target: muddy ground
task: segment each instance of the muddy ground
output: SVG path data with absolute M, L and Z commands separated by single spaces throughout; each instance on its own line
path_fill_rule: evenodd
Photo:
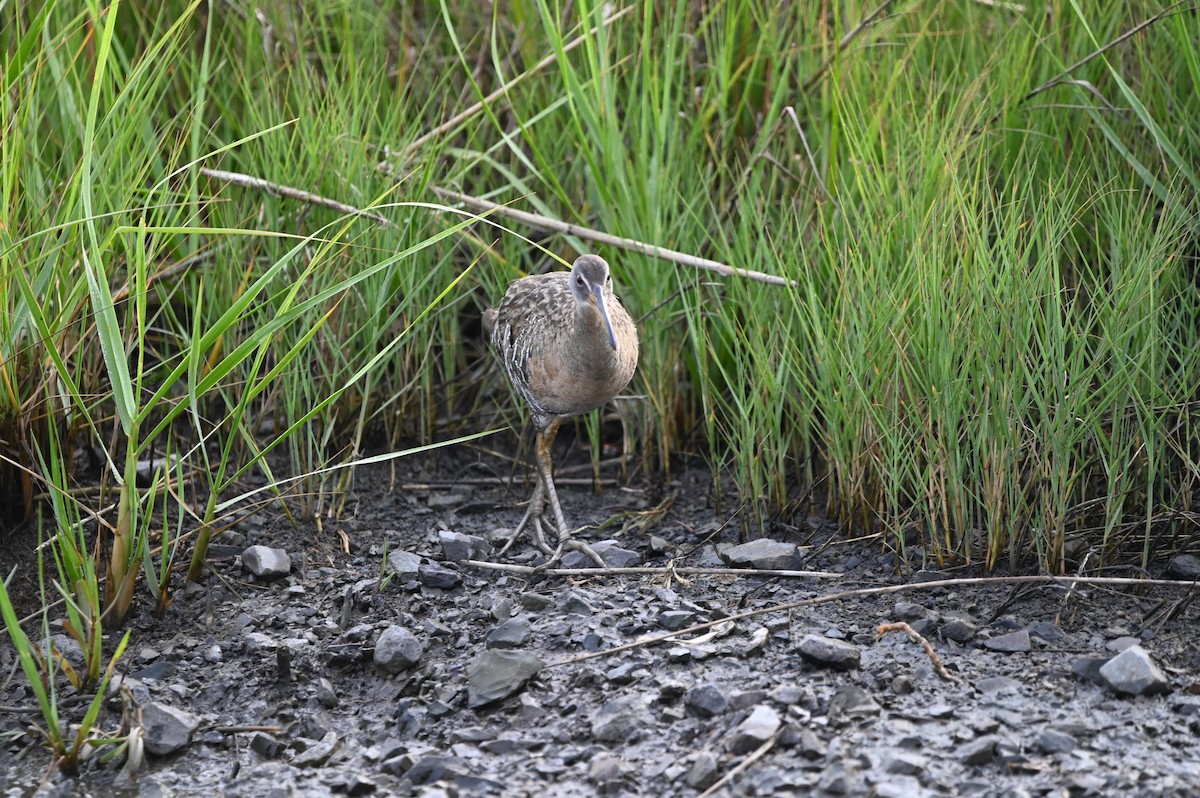
M 101 726 L 111 731 L 140 710 L 148 739 L 175 752 L 153 756 L 134 780 L 113 763 L 88 762 L 77 776 L 47 772 L 47 754 L 22 732 L 38 719 L 7 640 L 0 645 L 0 765 L 5 795 L 247 795 L 588 796 L 593 795 L 1182 796 L 1200 793 L 1200 613 L 1186 588 L 1007 585 L 923 586 L 931 579 L 979 576 L 968 568 L 943 574 L 900 563 L 879 539 L 853 540 L 820 519 L 787 519 L 770 527 L 761 565 L 827 572 L 826 577 L 685 571 L 687 567 L 729 568 L 730 546 L 742 543 L 736 505 L 715 511 L 708 471 L 681 467 L 670 482 L 618 484 L 614 467 L 599 498 L 586 485 L 585 453 L 574 448 L 559 492 L 573 524 L 617 522 L 579 533 L 587 541 L 617 540 L 605 559 L 677 569 L 674 574 L 528 575 L 462 565 L 447 559 L 464 550 L 480 559 L 530 565 L 539 561 L 527 537 L 503 556 L 445 532 L 498 540 L 518 522 L 525 488 L 496 483 L 504 464 L 465 452 L 360 471 L 342 518 L 292 523 L 275 508 L 255 513 L 219 539 L 209 577 L 181 592 L 162 620 L 139 608 L 129 623 L 134 638 L 122 666 L 125 690 L 114 695 Z M 831 593 L 899 583 L 915 586 L 903 592 L 860 596 L 749 616 L 688 633 L 691 626 Z M 268 579 L 247 574 L 245 549 L 255 545 L 282 548 L 291 559 L 286 575 Z M 1127 648 L 1139 654 L 1131 684 L 1148 694 L 1123 695 L 1098 670 Z M 902 631 L 877 636 L 879 625 L 904 621 L 928 640 L 946 676 L 918 642 Z M 676 630 L 681 638 L 604 652 Z M 676 497 L 661 518 L 646 512 Z

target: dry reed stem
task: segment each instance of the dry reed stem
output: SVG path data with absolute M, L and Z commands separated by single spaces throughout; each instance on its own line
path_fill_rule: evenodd
M 603 576 L 642 575 L 670 577 L 680 574 L 689 575 L 711 575 L 756 576 L 791 578 L 836 578 L 844 576 L 840 573 L 817 571 L 704 567 L 621 567 L 561 568 L 539 569 L 533 566 L 472 560 L 462 560 L 462 564 L 470 567 L 525 575 L 578 576 Z
M 390 224 L 386 218 L 378 214 L 371 212 L 312 193 L 249 175 L 236 172 L 200 167 L 200 173 L 210 178 L 246 188 L 267 192 L 310 204 L 326 207 L 345 214 L 363 216 L 384 225 Z
M 698 796 L 698 798 L 708 798 L 721 789 L 735 777 L 743 772 L 760 759 L 774 747 L 782 731 L 775 734 L 758 748 L 747 756 L 744 760 L 728 772 L 719 780 Z
M 796 282 L 780 276 L 731 266 L 719 262 L 627 238 L 617 236 L 526 211 L 521 211 L 480 198 L 451 191 L 430 184 L 429 189 L 445 200 L 461 203 L 476 210 L 503 216 L 531 227 L 572 236 L 625 250 L 647 255 L 682 265 L 701 269 L 725 276 L 735 276 L 772 285 L 795 286 Z
M 881 624 L 876 631 L 876 638 L 880 639 L 888 632 L 904 632 L 913 640 L 921 644 L 939 675 L 944 679 L 962 685 L 962 680 L 947 671 L 940 659 L 927 639 L 905 622 L 893 622 L 895 623 Z

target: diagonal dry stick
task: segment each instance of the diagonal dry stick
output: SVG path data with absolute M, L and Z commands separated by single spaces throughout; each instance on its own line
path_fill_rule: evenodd
M 735 276 L 773 285 L 786 286 L 795 286 L 796 282 L 786 278 L 757 271 L 734 267 L 712 260 L 605 233 L 537 214 L 518 210 L 483 199 L 450 191 L 430 184 L 429 189 L 445 200 L 461 203 L 478 211 L 484 211 L 509 218 L 538 229 L 570 235 L 583 239 L 655 257 L 682 265 L 710 271 L 725 276 Z
M 312 193 L 242 173 L 201 167 L 198 172 L 208 177 L 227 183 L 282 196 L 303 202 L 333 209 L 345 214 L 363 216 L 384 225 L 390 224 L 386 217 Z
M 769 752 L 776 743 L 782 731 L 776 733 L 720 779 L 696 798 L 705 798 L 714 795 L 735 777 L 743 772 Z

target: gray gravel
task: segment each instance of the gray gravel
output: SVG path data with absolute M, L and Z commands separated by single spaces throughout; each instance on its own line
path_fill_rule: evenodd
M 273 580 L 243 574 L 233 558 L 212 564 L 220 577 L 179 593 L 164 619 L 136 613 L 123 690 L 114 690 L 101 726 L 117 731 L 123 706 L 140 706 L 151 757 L 135 785 L 114 764 L 92 759 L 75 778 L 54 772 L 45 787 L 49 794 L 81 796 L 128 788 L 138 794 L 488 796 L 695 795 L 726 778 L 724 795 L 1028 796 L 1194 795 L 1200 751 L 1198 612 L 1181 589 L 1074 591 L 970 585 L 843 599 L 790 612 L 770 609 L 780 604 L 869 585 L 950 578 L 951 574 L 898 575 L 896 558 L 876 541 L 845 544 L 835 527 L 802 519 L 770 531 L 766 542 L 737 540 L 737 525 L 713 522 L 704 475 L 686 471 L 674 486 L 681 496 L 654 531 L 582 530 L 606 561 L 682 566 L 758 562 L 842 573 L 835 579 L 690 574 L 533 576 L 463 567 L 455 561 L 490 556 L 494 530 L 512 528 L 522 513 L 506 490 L 386 490 L 391 474 L 358 486 L 359 508 L 338 524 L 352 546 L 346 555 L 341 538 L 263 511 L 254 525 L 234 530 L 237 555 L 253 545 L 281 548 L 291 567 Z M 31 795 L 45 777 L 47 759 L 25 731 L 37 715 L 0 713 L 0 773 L 8 795 Z M 598 523 L 619 512 L 644 512 L 657 504 L 651 492 L 561 488 L 575 523 Z M 900 621 L 923 634 L 955 681 L 942 679 L 924 648 L 904 634 L 875 634 L 880 625 Z M 0 706 L 28 707 L 31 698 L 18 676 L 0 686 Z M 537 564 L 528 539 L 517 541 L 504 560 Z M 0 643 L 0 673 L 14 668 L 12 648 Z M 421 472 L 412 482 L 435 485 L 436 473 Z M 699 633 L 679 631 L 707 621 L 716 625 Z

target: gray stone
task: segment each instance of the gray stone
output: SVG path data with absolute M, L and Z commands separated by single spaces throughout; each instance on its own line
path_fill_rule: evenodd
M 418 570 L 421 563 L 421 557 L 417 554 L 401 550 L 397 550 L 387 553 L 387 564 L 398 579 L 403 582 L 409 582 L 418 579 Z
M 624 762 L 618 757 L 606 751 L 600 751 L 589 761 L 587 778 L 589 782 L 599 785 L 604 785 L 619 780 L 627 769 Z
M 893 609 L 893 616 L 898 620 L 908 622 L 919 620 L 935 618 L 936 614 L 929 610 L 919 603 L 901 600 L 896 602 Z
M 1006 653 L 1016 653 L 1027 652 L 1031 650 L 1031 642 L 1029 632 L 1023 629 L 1017 631 L 991 638 L 983 642 L 984 646 L 991 650 Z
M 531 636 L 531 624 L 527 619 L 519 617 L 510 619 L 494 628 L 488 635 L 485 641 L 486 649 L 507 649 L 518 648 L 528 642 Z
M 948 620 L 944 623 L 941 629 L 942 636 L 946 639 L 961 643 L 965 643 L 973 640 L 977 633 L 977 626 L 964 619 L 956 618 Z
M 322 739 L 305 750 L 298 753 L 292 758 L 292 765 L 299 767 L 318 767 L 325 764 L 341 745 L 341 741 L 335 732 L 331 731 L 324 735 Z
M 850 720 L 873 716 L 879 713 L 881 708 L 877 701 L 862 687 L 852 684 L 848 684 L 839 688 L 831 698 L 828 713 L 830 720 L 835 721 Z
M 928 765 L 928 760 L 925 756 L 909 751 L 899 751 L 892 754 L 886 761 L 884 765 L 884 771 L 889 774 L 913 776 L 918 776 L 924 772 Z
M 717 780 L 717 769 L 718 765 L 716 757 L 708 751 L 700 751 L 695 756 L 692 763 L 685 777 L 685 781 L 688 786 L 701 791 L 711 786 Z
M 1078 744 L 1075 738 L 1069 734 L 1047 728 L 1041 732 L 1036 739 L 1035 744 L 1040 751 L 1047 754 L 1060 753 L 1065 753 L 1075 750 Z
M 1061 642 L 1066 636 L 1062 629 L 1056 624 L 1048 621 L 1036 621 L 1027 625 L 1025 629 L 1031 636 L 1039 638 L 1044 641 L 1050 643 Z
M 685 698 L 686 705 L 702 718 L 711 718 L 725 711 L 729 703 L 724 693 L 715 684 L 704 684 L 693 688 L 687 691 Z
M 424 653 L 424 647 L 420 640 L 408 629 L 394 624 L 383 631 L 376 642 L 374 652 L 374 664 L 382 671 L 389 674 L 395 674 L 412 667 L 419 662 Z
M 242 553 L 242 564 L 244 569 L 255 576 L 267 580 L 280 578 L 289 574 L 291 569 L 290 558 L 284 549 L 257 545 L 246 548 Z
M 637 729 L 647 722 L 646 702 L 641 696 L 631 695 L 610 700 L 599 707 L 593 714 L 591 725 L 593 737 L 603 742 L 623 742 Z
M 1153 661 L 1149 654 L 1140 646 L 1133 646 L 1114 657 L 1101 667 L 1099 673 L 1109 687 L 1120 694 L 1137 695 L 1168 692 L 1169 684 L 1166 676 Z
M 595 614 L 595 609 L 591 602 L 580 591 L 574 590 L 566 590 L 558 603 L 558 609 L 565 613 L 586 616 Z
M 782 723 L 778 712 L 768 705 L 758 705 L 753 709 L 748 717 L 739 724 L 727 741 L 727 749 L 734 754 L 745 754 L 753 751 L 772 738 L 779 729 Z
M 979 680 L 976 685 L 981 694 L 990 695 L 1015 692 L 1020 688 L 1020 683 L 1016 680 L 1006 676 L 990 676 Z
M 317 682 L 315 693 L 315 697 L 318 703 L 328 709 L 333 709 L 339 704 L 339 698 L 330 680 L 324 677 L 320 677 Z
M 418 566 L 418 578 L 424 586 L 447 590 L 456 588 L 461 585 L 462 581 L 461 575 L 456 571 L 436 563 L 429 563 Z
M 1093 656 L 1077 657 L 1071 664 L 1072 674 L 1081 680 L 1099 684 L 1106 684 L 1100 673 L 1101 668 L 1108 662 L 1108 658 Z
M 511 651 L 491 650 L 485 652 L 468 666 L 468 707 L 478 708 L 513 695 L 520 691 L 528 681 L 544 667 L 545 663 L 535 655 L 522 651 Z
M 284 746 L 278 739 L 271 735 L 264 732 L 257 732 L 252 736 L 249 747 L 265 759 L 275 759 L 282 753 Z
M 986 735 L 963 744 L 957 750 L 955 756 L 963 764 L 975 766 L 988 764 L 994 759 L 996 746 L 1000 739 L 993 735 Z
M 554 606 L 554 598 L 543 594 L 532 592 L 526 592 L 521 594 L 519 598 L 522 608 L 532 612 L 540 612 Z
M 1166 574 L 1168 578 L 1183 580 L 1193 580 L 1200 579 L 1200 557 L 1190 554 L 1181 554 L 1172 558 L 1168 564 Z
M 677 631 L 692 624 L 696 616 L 693 612 L 682 610 L 668 610 L 661 613 L 658 617 L 658 624 L 669 631 Z
M 191 735 L 199 725 L 199 718 L 184 711 L 159 702 L 152 702 L 143 706 L 141 710 L 145 749 L 152 754 L 162 756 L 183 748 L 190 742 Z
M 725 562 L 735 567 L 750 567 L 758 569 L 777 569 L 788 570 L 801 568 L 802 562 L 797 545 L 765 538 L 760 538 L 740 545 L 731 545 L 723 544 L 718 546 L 718 553 Z
M 822 636 L 810 634 L 805 636 L 798 645 L 798 650 L 801 656 L 812 663 L 841 670 L 848 670 L 857 669 L 860 664 L 860 650 L 855 644 Z
M 918 779 L 911 775 L 897 775 L 891 777 L 887 780 L 875 785 L 874 798 L 920 798 L 930 793 L 922 788 Z
M 637 552 L 622 548 L 616 540 L 605 540 L 591 545 L 592 549 L 604 562 L 607 567 L 614 568 L 632 567 L 639 564 L 641 557 Z M 571 551 L 564 555 L 561 562 L 562 568 L 585 568 L 596 567 L 596 562 L 582 551 Z
M 479 560 L 484 558 L 491 548 L 490 544 L 481 537 L 451 531 L 441 530 L 438 535 L 444 559 L 453 562 L 458 562 L 464 560 Z

